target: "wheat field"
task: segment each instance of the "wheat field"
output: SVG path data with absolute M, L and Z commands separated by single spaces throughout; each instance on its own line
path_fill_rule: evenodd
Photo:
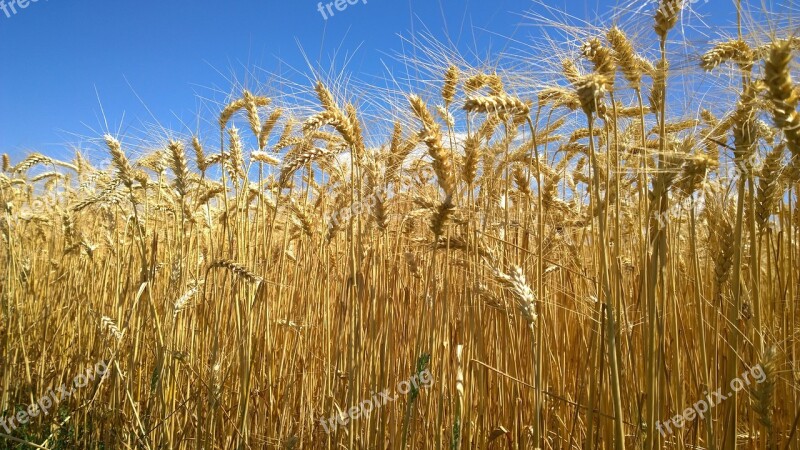
M 104 167 L 79 152 L 68 162 L 35 152 L 15 161 L 4 153 L 0 178 L 0 293 L 0 448 L 274 449 L 800 449 L 800 207 L 800 87 L 796 81 L 800 40 L 791 26 L 761 26 L 741 8 L 735 37 L 713 36 L 692 54 L 692 41 L 674 37 L 688 1 L 662 0 L 647 11 L 608 26 L 561 27 L 563 41 L 539 46 L 549 71 L 533 74 L 504 67 L 476 67 L 432 46 L 424 66 L 431 78 L 411 92 L 371 86 L 383 109 L 367 113 L 364 89 L 321 76 L 304 88 L 314 102 L 302 104 L 258 88 L 236 89 L 213 119 L 214 126 L 197 136 L 164 132 L 144 151 L 134 138 L 112 133 L 94 138 L 111 163 Z

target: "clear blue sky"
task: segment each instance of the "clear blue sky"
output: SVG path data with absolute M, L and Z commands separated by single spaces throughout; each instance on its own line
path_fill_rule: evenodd
M 30 150 L 67 158 L 72 154 L 68 144 L 80 144 L 84 138 L 95 138 L 106 131 L 101 112 L 101 103 L 111 130 L 133 131 L 155 121 L 150 112 L 165 126 L 181 130 L 181 121 L 195 125 L 198 113 L 208 115 L 208 103 L 198 99 L 232 89 L 231 80 L 247 82 L 248 71 L 256 67 L 271 72 L 291 74 L 290 66 L 305 71 L 304 51 L 314 64 L 329 62 L 337 51 L 340 64 L 344 54 L 355 55 L 347 69 L 357 77 L 380 76 L 402 45 L 399 36 L 426 30 L 440 38 L 448 36 L 463 50 L 502 48 L 507 37 L 528 41 L 538 33 L 535 28 L 524 26 L 523 14 L 537 6 L 530 0 L 368 0 L 367 5 L 360 2 L 325 20 L 317 9 L 317 1 L 307 0 L 38 0 L 8 17 L 0 9 L 0 152 L 8 152 L 15 161 Z M 620 2 L 612 0 L 592 0 L 581 2 L 561 0 L 547 3 L 586 19 Z M 724 4 L 728 10 L 730 0 L 709 0 Z

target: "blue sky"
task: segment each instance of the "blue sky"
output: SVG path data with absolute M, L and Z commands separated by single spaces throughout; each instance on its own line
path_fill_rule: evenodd
M 385 74 L 385 67 L 396 63 L 391 56 L 403 48 L 400 37 L 425 30 L 442 40 L 446 35 L 461 50 L 503 48 L 509 37 L 523 42 L 536 37 L 538 30 L 525 24 L 523 14 L 538 7 L 532 0 L 370 0 L 352 5 L 325 20 L 317 8 L 318 2 L 309 0 L 171 0 L 167 1 L 89 0 L 38 0 L 8 17 L 0 9 L 0 40 L 3 44 L 0 60 L 0 152 L 8 152 L 16 161 L 29 151 L 38 151 L 58 157 L 71 157 L 70 145 L 78 145 L 109 130 L 133 133 L 156 121 L 169 128 L 181 129 L 183 124 L 195 125 L 198 115 L 211 116 L 208 99 L 232 91 L 232 81 L 247 84 L 256 68 L 306 82 L 295 70 L 308 73 L 304 55 L 315 65 L 349 61 L 346 70 L 361 79 Z M 619 3 L 613 0 L 565 1 L 547 3 L 584 19 Z

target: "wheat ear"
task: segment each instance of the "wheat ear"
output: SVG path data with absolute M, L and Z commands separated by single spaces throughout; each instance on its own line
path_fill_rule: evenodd
M 253 151 L 251 154 L 251 159 L 254 161 L 271 165 L 276 166 L 280 164 L 280 160 L 274 157 L 268 153 L 263 151 Z
M 656 33 L 662 40 L 666 39 L 666 36 L 670 30 L 674 27 L 677 22 L 678 17 L 684 5 L 684 0 L 661 0 L 661 1 L 655 15 L 655 23 L 654 28 Z
M 773 106 L 773 113 L 775 124 L 779 129 L 783 130 L 787 145 L 795 157 L 800 157 L 800 115 L 797 111 L 798 102 L 800 98 L 795 90 L 790 73 L 790 65 L 792 58 L 792 49 L 789 41 L 784 40 L 773 43 L 767 60 L 765 64 L 765 79 Z
M 506 94 L 488 96 L 477 96 L 468 98 L 465 103 L 463 109 L 468 112 L 485 113 L 507 113 L 526 116 L 530 113 L 530 106 L 518 98 L 510 96 Z
M 532 290 L 528 285 L 524 274 L 521 268 L 517 266 L 513 266 L 509 274 L 507 274 L 496 268 L 492 267 L 493 274 L 496 281 L 500 283 L 505 289 L 511 293 L 516 304 L 529 326 L 535 325 L 538 316 L 536 312 L 535 303 L 535 296 Z
M 104 139 L 112 157 L 112 165 L 116 168 L 119 178 L 124 184 L 130 188 L 133 182 L 133 170 L 118 140 L 110 135 L 105 135 Z
M 431 219 L 430 224 L 431 231 L 432 231 L 437 239 L 444 234 L 444 229 L 449 217 L 454 213 L 455 208 L 449 195 L 437 208 Z
M 454 65 L 450 65 L 445 73 L 444 80 L 444 84 L 442 90 L 442 97 L 445 103 L 445 107 L 449 107 L 453 103 L 456 93 L 459 76 L 459 69 Z
M 722 64 L 728 61 L 732 61 L 745 71 L 749 71 L 749 67 L 752 67 L 754 57 L 754 53 L 748 44 L 741 40 L 737 39 L 718 43 L 710 50 L 701 56 L 700 63 L 701 68 L 710 72 Z
M 243 95 L 244 105 L 251 131 L 256 138 L 260 138 L 261 122 L 258 110 L 259 107 L 267 107 L 272 102 L 269 98 L 262 96 L 256 96 L 245 90 Z
M 246 106 L 246 102 L 243 98 L 241 99 L 237 99 L 227 104 L 221 113 L 219 119 L 219 125 L 221 130 L 225 129 L 228 123 L 234 114 Z
M 171 141 L 168 145 L 170 166 L 175 175 L 175 187 L 181 197 L 185 197 L 188 192 L 189 171 L 183 144 L 176 141 Z
M 610 29 L 607 34 L 607 38 L 614 52 L 614 56 L 618 65 L 631 88 L 636 89 L 641 89 L 642 68 L 632 44 L 625 33 L 616 26 Z
M 283 113 L 282 109 L 278 108 L 273 111 L 267 118 L 264 122 L 261 129 L 259 133 L 259 149 L 263 151 L 266 147 L 268 142 L 269 136 L 279 120 Z
M 582 50 L 583 56 L 593 63 L 594 67 L 596 73 L 604 77 L 606 81 L 606 87 L 609 91 L 613 90 L 616 68 L 616 64 L 611 49 L 603 46 L 599 38 L 592 38 L 583 45 Z
M 10 172 L 18 174 L 26 172 L 32 168 L 38 165 L 51 165 L 55 162 L 50 158 L 46 156 L 39 153 L 32 153 L 27 156 L 19 163 L 15 167 L 10 168 Z
M 101 328 L 106 331 L 118 341 L 121 341 L 124 335 L 124 331 L 121 331 L 117 325 L 114 320 L 106 316 L 101 316 Z
M 209 269 L 220 268 L 225 268 L 237 276 L 251 283 L 257 283 L 263 280 L 262 278 L 249 271 L 246 267 L 231 260 L 220 259 L 215 261 L 210 265 Z
M 755 401 L 753 406 L 759 421 L 767 430 L 767 448 L 778 448 L 774 444 L 775 440 L 772 417 L 773 412 L 776 382 L 775 380 L 776 372 L 776 351 L 773 346 L 766 350 L 758 367 L 760 367 L 763 375 L 756 385 L 752 392 L 753 397 Z
M 446 196 L 451 197 L 455 191 L 455 182 L 453 174 L 452 161 L 452 155 L 443 148 L 442 141 L 442 136 L 441 129 L 430 112 L 425 103 L 419 96 L 411 95 L 409 99 L 412 111 L 422 123 L 423 129 L 420 136 L 425 143 L 433 160 L 433 167 L 438 179 L 440 187 L 445 191 Z
M 756 194 L 756 212 L 755 217 L 759 230 L 764 230 L 769 219 L 773 212 L 776 208 L 780 194 L 779 188 L 780 184 L 779 181 L 784 168 L 783 159 L 785 149 L 785 145 L 779 144 L 770 151 L 765 158 L 763 166 L 759 175 L 759 181 Z

